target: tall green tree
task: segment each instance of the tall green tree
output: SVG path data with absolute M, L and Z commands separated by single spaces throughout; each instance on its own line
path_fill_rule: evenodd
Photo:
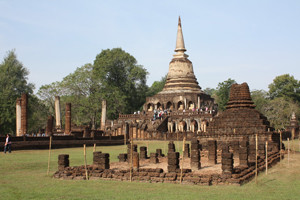
M 230 90 L 230 86 L 231 88 L 232 84 L 236 83 L 236 81 L 232 79 L 229 78 L 228 80 L 224 81 L 219 83 L 215 93 L 216 97 L 216 102 L 218 105 L 218 110 L 225 110 L 227 102 L 228 102 L 229 98 Z
M 28 76 L 29 72 L 18 59 L 14 51 L 9 51 L 3 61 L 0 65 L 0 86 L 1 84 L 0 91 L 0 134 L 13 133 L 14 135 L 16 129 L 15 125 L 16 117 L 15 111 L 16 107 L 15 108 L 16 99 L 21 96 L 22 93 L 27 93 L 30 95 L 33 93 L 34 85 L 28 82 Z
M 294 102 L 293 100 L 282 97 L 278 97 L 276 98 L 271 100 L 266 104 L 262 107 L 262 113 L 267 117 L 271 124 L 271 126 L 275 128 L 275 129 L 279 129 L 284 128 L 289 125 L 291 116 L 294 111 L 298 117 L 300 113 L 299 104 Z
M 288 74 L 284 74 L 284 75 L 277 76 L 269 86 L 269 94 L 271 99 L 273 99 L 277 97 L 281 97 L 288 98 L 292 99 L 293 101 L 300 102 L 300 81 L 295 79 L 294 76 L 292 76 Z
M 146 79 L 148 73 L 144 67 L 137 64 L 136 60 L 133 56 L 119 48 L 110 49 L 104 50 L 96 56 L 94 63 L 93 74 L 93 80 L 96 88 L 100 89 L 102 98 L 107 99 L 108 113 L 108 117 L 112 119 L 117 118 L 119 113 L 131 113 L 137 110 L 142 106 L 145 101 L 146 95 L 147 90 Z
M 166 75 L 162 77 L 160 81 L 154 81 L 152 85 L 150 86 L 152 87 L 149 87 L 147 92 L 146 94 L 147 98 L 148 96 L 152 96 L 163 90 L 163 88 L 166 82 L 167 75 Z
M 265 111 L 264 109 L 266 105 L 270 102 L 270 99 L 268 97 L 268 93 L 264 90 L 255 90 L 251 91 L 251 97 L 255 105 L 257 110 L 264 114 L 265 114 L 264 111 Z

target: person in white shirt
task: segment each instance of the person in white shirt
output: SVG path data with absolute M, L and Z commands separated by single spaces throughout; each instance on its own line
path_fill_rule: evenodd
M 11 152 L 11 139 L 9 134 L 7 134 L 4 148 L 4 152 L 5 154 L 7 150 L 10 154 Z

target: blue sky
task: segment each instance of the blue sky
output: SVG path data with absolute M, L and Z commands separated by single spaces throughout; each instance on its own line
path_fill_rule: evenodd
M 247 82 L 251 90 L 256 89 L 268 90 L 268 86 L 276 76 L 288 73 L 300 80 L 300 1 L 283 0 L 264 0 L 234 1 L 230 0 L 190 1 L 134 1 L 128 0 L 124 1 L 42 0 L 0 0 L 0 56 L 1 62 L 9 49 L 15 49 L 18 58 L 30 72 L 29 81 L 36 85 L 36 91 L 42 85 L 58 81 L 79 67 L 87 63 L 93 63 L 95 58 L 103 49 L 120 47 L 135 57 L 139 64 L 143 65 L 149 73 L 148 80 L 148 85 L 159 79 L 168 72 L 168 66 L 174 53 L 177 29 L 178 16 L 181 15 L 183 31 L 187 53 L 194 66 L 194 71 L 200 85 L 203 89 L 209 87 L 214 88 L 221 82 L 230 78 L 235 79 L 238 83 Z

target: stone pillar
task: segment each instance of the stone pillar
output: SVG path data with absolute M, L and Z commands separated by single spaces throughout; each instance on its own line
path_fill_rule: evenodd
M 173 141 L 170 141 L 168 145 L 168 152 L 175 152 L 175 143 L 174 145 Z
M 197 108 L 200 109 L 200 96 L 198 96 L 197 103 Z
M 58 155 L 58 169 L 59 171 L 63 171 L 65 167 L 69 167 L 69 154 L 62 154 Z
M 87 138 L 91 136 L 90 131 L 90 129 L 88 127 L 84 127 L 83 138 Z
M 102 102 L 102 106 L 101 121 L 101 130 L 105 130 L 106 115 L 106 100 L 103 100 Z
M 71 103 L 66 103 L 65 123 L 65 134 L 70 134 L 71 132 Z
M 19 98 L 17 98 L 16 105 L 16 136 L 21 136 L 21 99 Z
M 179 122 L 175 121 L 175 132 L 178 132 L 178 123 Z
M 47 136 L 51 136 L 53 133 L 53 117 L 51 114 L 49 117 L 48 115 L 46 130 L 46 134 Z
M 197 170 L 201 168 L 201 158 L 199 148 L 199 142 L 197 138 L 193 138 L 191 141 L 191 169 L 193 170 Z
M 142 160 L 143 159 L 147 159 L 147 147 L 143 146 L 141 146 L 140 149 L 140 159 Z
M 197 119 L 198 127 L 198 132 L 202 131 L 201 130 L 201 119 L 199 119 L 198 121 Z
M 131 144 L 128 144 L 127 147 L 127 156 L 128 154 L 127 159 L 128 157 L 127 161 L 130 162 L 131 162 Z M 137 145 L 135 144 L 133 144 L 133 154 L 137 152 Z
M 135 152 L 133 152 L 133 170 L 138 170 L 139 168 L 139 153 Z
M 179 169 L 179 152 L 170 152 L 169 150 L 168 155 L 168 172 L 176 172 L 177 169 Z
M 57 129 L 61 129 L 62 128 L 61 123 L 61 117 L 60 102 L 60 98 L 59 96 L 55 96 L 55 113 L 56 123 L 56 127 Z
M 23 93 L 21 97 L 21 135 L 23 135 L 27 134 L 27 109 L 28 97 L 26 93 Z
M 119 154 L 118 159 L 119 157 L 119 162 L 126 162 L 127 160 L 127 154 L 122 153 L 124 154 Z
M 208 163 L 212 165 L 215 165 L 217 162 L 217 147 L 216 140 L 209 140 L 208 143 Z
M 98 152 L 93 152 L 93 163 L 95 166 L 96 164 L 98 168 L 103 169 L 109 169 L 110 167 L 109 154 L 107 153 L 103 153 L 100 151 Z
M 222 150 L 222 155 L 221 153 L 222 161 L 222 175 L 226 177 L 224 178 L 231 178 L 233 171 L 233 154 L 229 152 L 229 148 L 227 143 L 225 143 L 224 145 L 223 143 Z
M 187 131 L 190 131 L 190 119 L 187 119 L 187 125 L 186 128 L 187 126 Z

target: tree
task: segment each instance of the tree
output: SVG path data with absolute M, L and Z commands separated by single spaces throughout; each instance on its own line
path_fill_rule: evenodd
M 23 65 L 22 63 L 18 61 L 16 55 L 14 51 L 9 51 L 3 61 L 0 65 L 0 86 L 1 84 L 0 91 L 0 134 L 15 133 L 16 125 L 15 126 L 16 116 L 15 112 L 16 106 L 16 99 L 21 96 L 22 93 L 28 93 L 28 96 L 32 94 L 34 88 L 33 84 L 27 82 L 29 73 L 27 69 Z
M 277 76 L 269 86 L 269 94 L 271 99 L 273 99 L 277 97 L 281 97 L 288 98 L 292 99 L 293 101 L 300 102 L 300 81 L 295 79 L 294 76 L 290 76 L 289 74 L 283 74 L 285 75 Z
M 221 110 L 225 110 L 227 102 L 228 102 L 229 98 L 230 88 L 232 85 L 232 84 L 236 83 L 236 81 L 232 79 L 229 78 L 228 80 L 219 83 L 215 93 L 216 95 L 216 102 L 218 105 L 218 109 Z
M 152 85 L 149 88 L 147 92 L 146 96 L 152 96 L 156 94 L 161 91 L 162 91 L 163 88 L 166 82 L 167 75 L 163 76 L 165 77 L 162 77 L 160 81 L 154 81 Z
M 111 49 L 104 50 L 96 56 L 94 63 L 93 74 L 93 80 L 96 88 L 100 88 L 101 97 L 107 100 L 108 112 L 107 111 L 108 117 L 112 119 L 117 118 L 118 113 L 131 113 L 137 110 L 142 106 L 145 101 L 147 88 L 146 81 L 146 77 L 148 73 L 141 65 L 138 65 L 136 59 L 132 56 L 120 48 L 115 48 L 110 50 Z
M 283 97 L 278 97 L 276 98 L 271 100 L 266 104 L 264 105 L 262 109 L 262 113 L 267 117 L 271 124 L 271 126 L 277 129 L 285 128 L 289 124 L 292 113 L 295 112 L 297 116 L 298 115 L 300 114 L 300 109 L 299 104 L 295 103 L 291 99 L 287 99 Z
M 268 98 L 268 93 L 266 91 L 262 90 L 255 90 L 251 91 L 251 96 L 253 101 L 256 106 L 256 109 L 262 113 L 265 114 L 264 111 L 264 107 L 268 104 L 270 100 Z

